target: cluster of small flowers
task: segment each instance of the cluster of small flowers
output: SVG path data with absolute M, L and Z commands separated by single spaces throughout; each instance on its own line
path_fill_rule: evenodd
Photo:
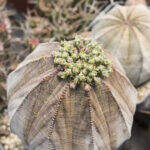
M 93 82 L 100 84 L 101 80 L 101 78 L 108 77 L 112 71 L 111 65 L 111 61 L 107 58 L 105 56 L 102 49 L 97 43 L 98 42 L 93 42 L 92 40 L 83 38 L 79 36 L 77 36 L 71 41 L 65 41 L 61 42 L 61 45 L 60 50 L 55 53 L 54 58 L 54 62 L 58 67 L 61 70 L 58 75 L 65 80 L 66 78 L 71 81 L 76 85 L 82 82 L 85 82 L 90 84 Z

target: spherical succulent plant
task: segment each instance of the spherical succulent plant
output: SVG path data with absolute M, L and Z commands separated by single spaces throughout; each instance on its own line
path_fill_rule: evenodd
M 98 42 L 102 44 L 103 44 L 104 48 L 116 55 L 120 61 L 124 68 L 128 77 L 132 83 L 136 86 L 138 86 L 142 84 L 150 79 L 150 50 L 149 52 L 150 46 L 149 42 L 150 26 L 150 11 L 147 7 L 143 5 L 127 6 L 121 6 L 117 5 L 111 10 L 105 14 L 100 14 L 96 19 L 94 27 L 93 25 L 92 33 L 92 37 Z
M 73 41 L 64 41 L 60 43 L 44 43 L 39 45 L 9 76 L 7 82 L 7 92 L 9 103 L 8 107 L 9 111 L 11 131 L 18 135 L 22 141 L 25 149 L 36 150 L 41 150 L 45 149 L 52 150 L 96 150 L 103 149 L 108 150 L 117 149 L 124 141 L 130 137 L 133 118 L 135 110 L 135 106 L 137 99 L 137 94 L 135 89 L 127 78 L 120 64 L 115 57 L 113 57 L 107 53 L 96 43 L 88 39 L 84 39 L 77 36 Z M 109 60 L 113 60 L 110 65 Z M 113 73 L 111 70 L 112 67 Z

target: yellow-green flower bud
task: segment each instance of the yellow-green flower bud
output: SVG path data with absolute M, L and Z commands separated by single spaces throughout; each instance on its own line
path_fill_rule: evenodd
M 76 36 L 74 42 L 73 40 L 73 45 L 78 48 L 80 47 L 80 37 L 78 36 Z
M 94 59 L 96 63 L 97 61 L 97 63 L 100 62 L 100 58 L 99 57 L 95 57 Z
M 101 65 L 98 67 L 98 71 L 102 72 L 102 71 L 106 69 L 107 68 L 103 65 Z
M 111 63 L 111 61 L 105 58 L 104 62 L 102 62 L 106 65 L 112 64 Z
M 62 55 L 63 58 L 66 58 L 70 55 L 66 52 L 63 52 Z
M 80 72 L 79 77 L 80 81 L 85 81 L 86 79 L 86 77 L 81 73 Z
M 88 70 L 91 71 L 94 69 L 93 65 L 90 65 L 90 63 L 87 67 Z
M 93 45 L 95 45 L 96 47 L 97 43 L 96 40 L 95 42 L 94 40 Z
M 61 44 L 62 48 L 63 46 L 65 50 L 66 48 L 66 50 L 71 48 L 71 43 L 67 41 L 62 41 Z
M 93 79 L 90 77 L 88 75 L 86 79 L 88 83 L 91 83 Z
M 90 64 L 94 64 L 95 62 L 94 58 L 91 58 L 89 61 Z
M 74 74 L 78 74 L 80 71 L 77 67 L 73 67 L 73 69 L 72 69 Z
M 89 39 L 85 39 L 87 40 L 83 40 L 83 45 L 86 46 L 92 41 Z
M 109 73 L 113 72 L 112 68 L 109 66 L 108 65 L 107 69 Z
M 65 71 L 66 75 L 71 75 L 72 73 L 71 69 L 66 69 Z
M 54 63 L 59 64 L 59 58 L 55 58 L 54 61 Z
M 83 65 L 84 68 L 87 69 L 88 63 L 84 62 Z
M 59 52 L 55 52 L 55 56 L 58 58 L 59 57 L 61 57 L 61 53 Z
M 64 73 L 66 72 L 59 72 L 58 75 L 59 76 L 63 79 L 64 79 L 68 76 Z
M 76 60 L 76 58 L 77 60 L 79 56 L 77 55 L 79 54 L 74 53 L 72 54 L 72 58 Z
M 79 55 L 81 59 L 87 60 L 86 59 L 86 54 L 84 53 L 80 53 Z
M 102 73 L 103 76 L 105 77 L 109 77 L 109 72 L 107 70 L 103 70 Z
M 61 58 L 59 60 L 59 64 L 65 65 L 66 64 L 66 60 Z
M 76 63 L 76 67 L 80 69 L 82 68 L 83 64 L 81 62 L 77 62 L 79 63 Z
M 74 67 L 74 63 L 68 63 L 69 68 L 72 69 Z
M 95 50 L 92 51 L 92 54 L 97 55 L 99 54 L 99 51 L 95 49 Z
M 72 61 L 73 63 L 73 59 L 70 57 L 68 57 L 67 62 L 71 63 Z
M 104 60 L 104 56 L 100 54 L 99 57 L 101 62 L 105 61 Z
M 101 82 L 101 79 L 97 77 L 94 77 L 94 81 L 98 84 L 102 83 Z
M 73 81 L 75 85 L 79 83 L 79 78 L 77 77 L 75 77 L 74 81 Z
M 98 76 L 97 75 L 97 71 L 93 71 L 89 73 L 89 76 L 94 77 Z

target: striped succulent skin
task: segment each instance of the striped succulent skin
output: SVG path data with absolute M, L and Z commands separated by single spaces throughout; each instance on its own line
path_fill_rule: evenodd
M 9 103 L 9 107 L 8 105 L 11 127 L 11 131 L 19 136 L 25 148 L 25 149 L 36 150 L 114 150 L 130 137 L 133 118 L 137 96 L 136 91 L 132 85 L 126 77 L 124 72 L 116 58 L 111 57 L 109 54 L 104 52 L 106 56 L 112 60 L 112 65 L 113 71 L 108 78 L 101 79 L 101 84 L 95 84 L 95 86 L 87 87 L 80 83 L 75 89 L 71 89 L 71 84 L 66 80 L 58 78 L 58 69 L 55 67 L 53 55 L 55 51 L 59 51 L 60 43 L 45 43 L 39 45 L 17 68 L 16 70 L 9 75 L 7 83 L 7 92 Z
M 92 32 L 92 36 L 97 42 L 102 44 L 105 49 L 117 56 L 117 57 L 123 66 L 126 72 L 127 76 L 130 80 L 135 86 L 138 86 L 142 84 L 150 79 L 150 49 L 149 39 L 150 31 L 150 11 L 147 7 L 143 5 L 129 6 L 121 6 L 117 5 L 111 10 L 106 14 L 102 15 L 100 15 L 96 18 L 95 23 L 97 22 L 98 23 L 93 26 Z M 130 1 L 133 2 L 135 1 Z

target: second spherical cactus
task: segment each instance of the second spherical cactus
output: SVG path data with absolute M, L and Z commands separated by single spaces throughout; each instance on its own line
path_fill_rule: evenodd
M 150 11 L 147 7 L 143 5 L 129 6 L 121 6 L 117 5 L 111 10 L 107 13 L 105 14 L 101 14 L 96 18 L 94 28 L 93 26 L 92 32 L 92 36 L 95 40 L 103 45 L 105 49 L 115 54 L 120 61 L 124 68 L 128 77 L 132 83 L 136 86 L 138 86 L 149 80 L 150 80 L 150 46 L 149 42 L 150 38 L 149 39 L 150 31 Z

